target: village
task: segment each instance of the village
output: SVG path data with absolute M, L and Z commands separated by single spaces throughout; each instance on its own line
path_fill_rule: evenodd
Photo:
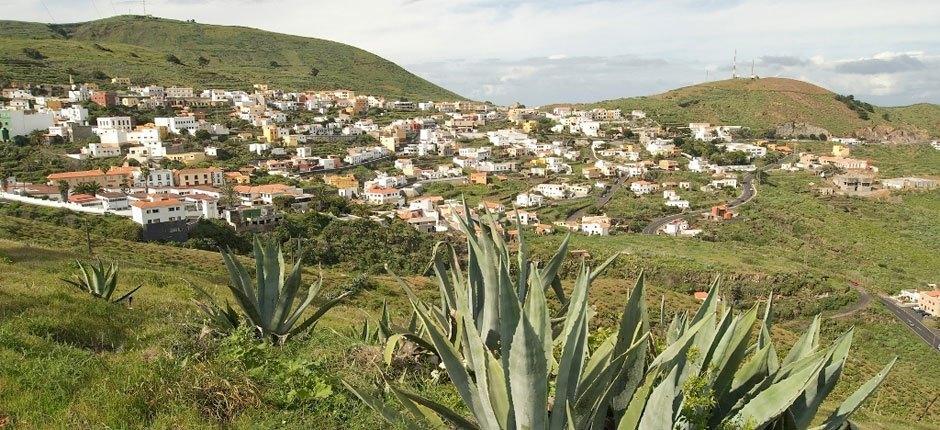
M 733 221 L 735 207 L 753 197 L 752 179 L 770 169 L 814 172 L 824 180 L 813 189 L 820 194 L 872 195 L 892 190 L 935 188 L 938 181 L 926 178 L 877 178 L 878 168 L 866 160 L 851 158 L 851 147 L 862 143 L 858 139 L 826 137 L 832 144 L 830 154 L 795 153 L 786 141 L 755 137 L 743 127 L 700 123 L 662 125 L 639 110 L 580 109 L 575 106 L 532 108 L 467 101 L 418 101 L 396 100 L 344 90 L 287 92 L 256 84 L 251 91 L 134 85 L 128 78 L 113 78 L 106 89 L 96 84 L 16 85 L 3 89 L 0 126 L 3 141 L 23 146 L 32 138 L 46 146 L 70 148 L 60 155 L 76 168 L 47 174 L 44 181 L 30 181 L 4 174 L 2 199 L 93 214 L 126 216 L 141 226 L 144 240 L 183 242 L 191 225 L 199 220 L 223 220 L 236 231 L 265 232 L 278 224 L 284 212 L 314 210 L 322 187 L 364 209 L 342 217 L 368 217 L 383 224 L 398 219 L 425 233 L 445 233 L 457 229 L 455 214 L 463 214 L 466 203 L 475 216 L 488 215 L 516 235 L 521 225 L 539 235 L 565 231 L 601 236 L 639 232 L 677 236 L 695 236 L 707 223 Z

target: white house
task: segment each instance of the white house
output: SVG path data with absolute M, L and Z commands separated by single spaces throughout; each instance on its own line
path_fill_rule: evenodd
M 121 155 L 120 145 L 99 143 L 89 143 L 86 147 L 80 149 L 81 154 L 90 158 L 99 158 L 116 157 Z
M 582 232 L 590 236 L 598 235 L 599 236 L 608 236 L 611 225 L 611 221 L 609 217 L 605 215 L 600 215 L 598 216 L 586 216 L 582 217 L 580 226 Z
M 179 199 L 162 196 L 152 196 L 147 199 L 141 200 L 137 200 L 131 203 L 132 218 L 137 224 L 144 225 L 182 220 L 186 218 L 186 214 L 184 209 L 184 205 Z
M 521 193 L 516 196 L 515 205 L 519 207 L 540 207 L 544 202 L 544 198 L 542 195 L 534 193 Z
M 650 141 L 645 145 L 645 149 L 653 156 L 663 155 L 667 155 L 674 151 L 675 146 L 672 140 L 658 139 L 658 138 Z
M 638 196 L 651 193 L 658 188 L 657 184 L 642 180 L 633 182 L 630 186 L 631 191 Z
M 176 134 L 193 133 L 199 127 L 194 116 L 183 116 L 181 117 L 160 117 L 154 118 L 155 125 L 159 127 L 166 127 L 171 132 Z
M 400 190 L 393 188 L 371 188 L 364 191 L 363 196 L 368 203 L 374 205 L 393 205 L 398 206 L 405 203 Z
M 53 125 L 53 114 L 49 112 L 32 112 L 20 110 L 6 109 L 0 109 L 0 128 L 7 130 L 11 138 L 20 135 L 27 135 L 34 131 L 42 130 L 46 130 Z
M 113 130 L 130 131 L 133 129 L 132 118 L 125 116 L 119 117 L 101 117 L 97 118 L 97 127 L 96 131 Z
M 565 199 L 568 195 L 568 190 L 566 184 L 543 183 L 535 186 L 534 191 L 538 192 L 543 196 L 552 199 Z

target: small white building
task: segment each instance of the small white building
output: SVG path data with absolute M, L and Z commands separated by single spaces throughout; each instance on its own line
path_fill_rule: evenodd
M 182 220 L 186 218 L 183 202 L 176 198 L 156 196 L 152 196 L 147 199 L 134 201 L 130 204 L 132 212 L 132 218 L 137 224 L 144 225 Z
M 544 198 L 542 195 L 534 193 L 521 193 L 516 196 L 515 203 L 516 207 L 538 207 L 542 206 L 544 202 Z

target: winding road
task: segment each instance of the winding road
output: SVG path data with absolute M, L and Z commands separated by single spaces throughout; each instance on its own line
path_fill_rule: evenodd
M 711 209 L 698 209 L 698 210 L 680 213 L 655 219 L 642 230 L 642 234 L 654 235 L 665 225 L 670 222 L 684 217 L 690 215 L 697 216 L 708 212 Z M 756 189 L 753 183 L 753 173 L 746 173 L 742 181 L 742 193 L 736 198 L 727 204 L 727 207 L 732 209 L 744 204 L 751 200 L 756 194 Z
M 884 296 L 879 296 L 881 301 L 901 322 L 906 324 L 912 331 L 935 350 L 940 349 L 940 333 L 933 331 L 927 327 L 921 322 L 921 318 L 912 310 L 908 308 L 900 306 L 891 298 Z
M 605 206 L 613 197 L 615 193 L 625 182 L 627 178 L 625 177 L 619 177 L 610 188 L 609 188 L 601 195 L 597 199 L 595 206 L 599 208 Z M 574 212 L 567 217 L 565 221 L 572 222 L 576 222 L 580 220 L 586 212 L 590 204 Z

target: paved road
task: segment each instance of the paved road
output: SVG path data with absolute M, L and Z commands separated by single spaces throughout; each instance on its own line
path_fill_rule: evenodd
M 893 299 L 883 296 L 879 296 L 882 302 L 901 322 L 905 324 L 917 335 L 935 350 L 940 349 L 940 334 L 929 329 L 921 321 L 920 316 L 910 309 L 900 306 Z
M 596 205 L 599 208 L 605 206 L 611 200 L 615 193 L 625 182 L 627 178 L 625 177 L 619 177 L 609 189 L 597 198 Z M 569 215 L 566 221 L 570 222 L 579 221 L 586 212 L 589 206 L 580 209 Z
M 653 235 L 657 234 L 658 230 L 668 223 L 675 220 L 682 218 L 689 215 L 696 216 L 707 212 L 711 209 L 698 209 L 698 210 L 671 215 L 655 219 L 642 230 L 642 234 Z M 742 181 L 742 193 L 736 198 L 727 204 L 728 208 L 734 208 L 746 203 L 752 199 L 756 195 L 756 191 L 753 185 L 753 173 L 746 173 Z

